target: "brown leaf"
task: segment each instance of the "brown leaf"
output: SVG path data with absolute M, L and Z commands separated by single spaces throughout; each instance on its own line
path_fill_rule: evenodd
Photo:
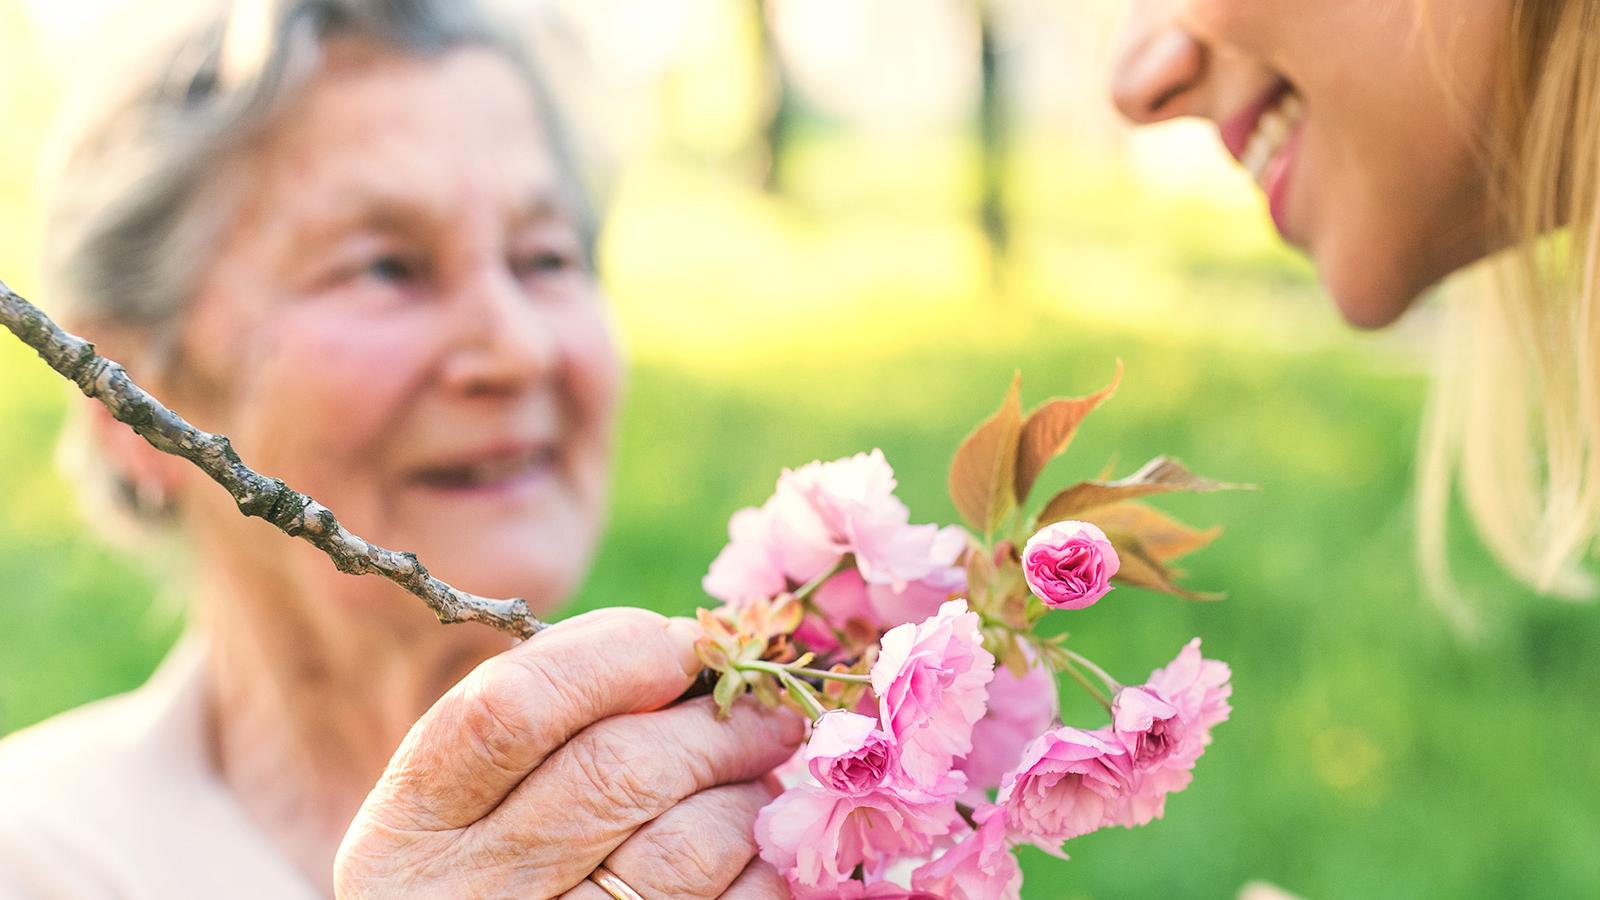
M 1084 515 L 1085 520 L 1093 523 L 1109 534 L 1126 534 L 1154 560 L 1166 562 L 1203 548 L 1223 533 L 1220 526 L 1202 530 L 1183 523 L 1148 505 L 1129 502 L 1122 502 L 1096 509 Z
M 990 597 L 990 592 L 995 573 L 995 565 L 989 552 L 980 546 L 973 546 L 968 549 L 965 557 L 966 579 L 968 598 L 972 608 L 981 612 L 986 610 Z
M 1161 456 L 1152 460 L 1132 475 L 1110 482 L 1086 481 L 1065 489 L 1049 501 L 1039 515 L 1038 522 L 1040 526 L 1065 519 L 1076 518 L 1089 511 L 1115 503 L 1151 495 L 1178 491 L 1207 492 L 1229 489 L 1248 489 L 1248 486 L 1219 482 L 1190 473 L 1183 465 L 1169 457 Z
M 1015 475 L 1015 495 L 1019 504 L 1024 503 L 1038 476 L 1048 462 L 1065 451 L 1082 421 L 1101 403 L 1115 393 L 1123 374 L 1123 364 L 1118 360 L 1115 375 L 1109 384 L 1097 393 L 1080 398 L 1055 398 L 1041 405 L 1029 415 L 1023 427 L 1018 448 Z
M 1188 600 L 1211 601 L 1224 599 L 1222 594 L 1192 591 L 1177 584 L 1176 579 L 1181 575 L 1157 559 L 1128 536 L 1108 534 L 1117 550 L 1120 563 L 1118 571 L 1112 580 L 1118 583 L 1168 593 Z
M 1017 448 L 1022 428 L 1020 404 L 1020 373 L 1017 373 L 999 410 L 968 435 L 956 451 L 949 474 L 949 490 L 954 505 L 972 529 L 984 535 L 990 534 L 1016 506 L 1014 488 Z

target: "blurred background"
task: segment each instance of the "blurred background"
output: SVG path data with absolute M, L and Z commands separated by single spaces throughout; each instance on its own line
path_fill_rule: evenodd
M 1107 831 L 1074 841 L 1068 863 L 1026 851 L 1027 897 L 1230 896 L 1256 878 L 1311 897 L 1592 896 L 1600 886 L 1600 760 L 1593 746 L 1600 621 L 1595 610 L 1527 596 L 1498 575 L 1456 523 L 1459 572 L 1488 610 L 1483 638 L 1457 638 L 1423 600 L 1412 563 L 1411 465 L 1428 365 L 1430 309 L 1383 336 L 1353 334 L 1339 324 L 1303 261 L 1276 245 L 1256 191 L 1224 155 L 1211 128 L 1181 123 L 1129 133 L 1106 101 L 1104 68 L 1122 3 L 1109 0 L 569 0 L 526 9 L 611 190 L 602 266 L 633 360 L 609 536 L 578 607 L 631 603 L 683 614 L 703 602 L 698 579 L 723 542 L 728 514 L 767 497 L 779 468 L 881 446 L 917 521 L 955 521 L 943 480 L 952 449 L 1021 369 L 1027 402 L 1098 389 L 1124 359 L 1124 386 L 1045 476 L 1045 487 L 1170 452 L 1207 476 L 1262 485 L 1260 493 L 1178 498 L 1160 505 L 1197 524 L 1224 523 L 1225 537 L 1191 561 L 1192 584 L 1229 592 L 1225 603 L 1198 605 L 1128 589 L 1073 619 L 1074 645 L 1130 681 L 1167 660 L 1194 633 L 1235 668 L 1235 713 L 1164 820 L 1137 831 Z M 18 343 L 0 340 L 0 734 L 142 682 L 183 627 L 181 586 L 88 535 L 52 458 L 68 390 Z M 34 174 L 82 33 L 121 4 L 116 0 L 5 0 L 1 3 L 0 278 L 34 296 L 40 205 Z M 1096 709 L 1067 686 L 1067 721 L 1097 726 Z

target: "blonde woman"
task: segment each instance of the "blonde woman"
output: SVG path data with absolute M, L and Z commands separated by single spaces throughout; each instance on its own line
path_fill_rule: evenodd
M 1329 294 L 1349 323 L 1368 329 L 1390 325 L 1442 278 L 1492 256 L 1482 289 L 1452 307 L 1448 349 L 1432 401 L 1421 464 L 1420 550 L 1428 579 L 1459 624 L 1471 624 L 1470 609 L 1455 601 L 1444 559 L 1443 518 L 1454 477 L 1486 544 L 1513 574 L 1542 590 L 1575 597 L 1592 593 L 1590 580 L 1577 566 L 1600 529 L 1600 118 L 1600 0 L 1413 0 L 1299 4 L 1253 0 L 1141 0 L 1134 5 L 1112 77 L 1114 102 L 1128 118 L 1141 124 L 1194 115 L 1215 121 L 1222 141 L 1259 183 L 1281 236 L 1310 255 Z

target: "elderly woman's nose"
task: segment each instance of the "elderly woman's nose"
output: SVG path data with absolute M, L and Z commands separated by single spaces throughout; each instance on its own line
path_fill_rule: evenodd
M 490 269 L 479 274 L 464 286 L 456 308 L 461 318 L 458 345 L 446 364 L 446 380 L 454 386 L 469 390 L 515 389 L 544 378 L 559 365 L 561 352 L 559 337 L 548 313 L 541 309 L 537 298 L 530 297 L 508 269 Z
M 1175 21 L 1168 1 L 1135 3 L 1127 18 L 1114 61 L 1111 76 L 1112 99 L 1121 113 L 1135 123 L 1146 124 L 1186 115 L 1202 114 L 1200 91 L 1206 76 L 1207 49 Z

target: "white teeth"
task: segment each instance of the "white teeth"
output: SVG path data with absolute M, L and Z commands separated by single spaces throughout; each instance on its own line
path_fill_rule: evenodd
M 1265 179 L 1268 167 L 1287 139 L 1294 131 L 1303 114 L 1303 105 L 1298 95 L 1287 91 L 1274 107 L 1263 113 L 1247 143 L 1240 162 L 1259 185 L 1265 187 Z
M 460 484 L 467 486 L 479 486 L 496 483 L 515 477 L 540 466 L 545 462 L 545 454 L 539 453 L 524 457 L 470 465 L 457 470 L 455 480 Z

